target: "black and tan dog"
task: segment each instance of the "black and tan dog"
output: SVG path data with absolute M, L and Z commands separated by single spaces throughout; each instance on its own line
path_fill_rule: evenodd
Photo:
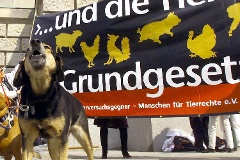
M 59 84 L 59 81 L 63 81 L 64 77 L 63 71 L 62 69 L 63 63 L 60 57 L 56 55 L 48 45 L 43 44 L 38 40 L 30 40 L 30 46 L 27 51 L 25 58 L 21 63 L 14 79 L 14 85 L 18 87 L 22 86 L 20 105 L 26 105 L 26 111 L 20 111 L 19 116 L 19 122 L 23 137 L 23 160 L 32 160 L 33 144 L 34 140 L 39 136 L 48 139 L 48 147 L 50 155 L 53 160 L 66 160 L 68 155 L 68 137 L 70 133 L 75 137 L 82 146 L 87 155 L 89 160 L 93 160 L 93 149 L 91 139 L 89 134 L 88 121 L 82 104 Z

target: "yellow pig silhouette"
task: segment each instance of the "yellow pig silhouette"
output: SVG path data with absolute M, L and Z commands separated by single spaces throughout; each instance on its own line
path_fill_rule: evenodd
M 229 36 L 232 36 L 232 33 L 235 29 L 236 31 L 236 29 L 240 23 L 240 3 L 237 3 L 233 5 L 228 7 L 227 9 L 228 15 L 229 17 L 233 19 L 233 21 L 230 27 L 230 29 L 228 33 L 229 33 Z
M 162 43 L 160 40 L 160 36 L 164 34 L 168 34 L 172 36 L 173 36 L 173 33 L 171 31 L 172 28 L 178 25 L 181 21 L 178 16 L 173 13 L 175 12 L 170 12 L 166 18 L 161 21 L 157 21 L 153 22 L 150 23 L 145 25 L 142 29 L 138 28 L 137 33 L 141 34 L 140 35 L 140 39 L 139 42 L 142 42 L 149 39 L 160 44 Z

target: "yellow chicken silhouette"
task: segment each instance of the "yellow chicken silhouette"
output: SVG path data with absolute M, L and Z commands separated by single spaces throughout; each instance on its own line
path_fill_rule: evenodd
M 171 29 L 176 26 L 181 22 L 181 20 L 174 12 L 170 12 L 166 18 L 160 21 L 151 22 L 151 23 L 145 25 L 142 29 L 138 28 L 137 33 L 141 34 L 140 35 L 140 39 L 139 42 L 142 42 L 149 39 L 160 44 L 162 43 L 160 40 L 160 36 L 165 35 L 163 34 L 168 34 L 171 36 L 173 36 L 173 32 L 171 32 Z
M 227 10 L 229 18 L 232 18 L 233 20 L 232 24 L 231 24 L 229 32 L 228 31 L 229 36 L 232 36 L 232 33 L 235 29 L 236 31 L 236 29 L 240 23 L 240 3 L 237 3 L 233 5 L 228 7 Z
M 56 42 L 56 53 L 58 53 L 58 50 L 59 48 L 61 52 L 63 52 L 62 47 L 68 47 L 70 53 L 75 52 L 74 48 L 73 50 L 73 45 L 75 44 L 77 37 L 81 36 L 82 34 L 83 33 L 79 30 L 76 30 L 75 32 L 74 30 L 72 34 L 64 33 L 60 33 L 59 35 L 55 36 Z
M 115 43 L 116 43 L 116 42 L 119 37 L 118 35 L 116 36 L 117 35 L 112 35 L 108 34 L 107 50 L 109 55 L 109 58 L 105 64 L 104 62 L 104 65 L 108 65 L 112 63 L 113 59 L 115 59 L 116 63 L 119 63 L 130 58 L 130 48 L 129 39 L 126 37 L 124 37 L 121 41 L 121 49 L 123 50 L 121 50 L 117 47 Z
M 192 58 L 198 56 L 203 59 L 208 59 L 212 57 L 216 57 L 216 52 L 213 52 L 212 50 L 216 44 L 216 36 L 214 31 L 208 24 L 204 26 L 201 34 L 197 36 L 193 39 L 194 32 L 193 31 L 189 31 L 189 36 L 187 42 L 187 48 L 193 53 L 189 55 Z
M 88 66 L 86 67 L 90 68 L 94 66 L 95 65 L 93 61 L 96 56 L 99 52 L 99 47 L 100 37 L 98 34 L 95 38 L 92 46 L 88 46 L 86 42 L 81 42 L 80 45 L 82 49 L 85 59 L 88 61 Z

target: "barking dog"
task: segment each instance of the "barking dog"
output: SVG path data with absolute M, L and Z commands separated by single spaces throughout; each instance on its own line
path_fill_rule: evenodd
M 20 104 L 29 107 L 26 111 L 20 111 L 19 116 L 19 122 L 23 137 L 23 142 L 22 151 L 24 160 L 32 160 L 33 144 L 34 140 L 39 136 L 48 139 L 48 148 L 50 155 L 53 160 L 66 160 L 68 155 L 68 137 L 70 133 L 75 137 L 82 146 L 87 155 L 89 160 L 93 160 L 93 149 L 89 131 L 87 118 L 82 104 L 62 87 L 58 82 L 64 80 L 64 76 L 62 68 L 63 64 L 61 58 L 54 53 L 48 45 L 43 44 L 38 40 L 31 40 L 30 45 L 27 51 L 24 61 L 21 62 L 13 82 L 16 87 L 22 86 Z

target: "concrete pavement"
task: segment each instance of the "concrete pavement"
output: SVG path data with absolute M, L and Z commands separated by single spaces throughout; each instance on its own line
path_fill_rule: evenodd
M 167 153 L 161 152 L 131 152 L 132 151 L 129 152 L 132 157 L 131 159 L 142 160 L 194 160 L 203 160 L 207 159 L 214 160 L 240 160 L 240 151 L 235 152 L 231 153 L 206 153 L 186 152 L 171 152 Z M 110 160 L 123 159 L 121 153 L 121 151 L 111 150 L 110 150 L 108 154 L 108 159 Z M 82 156 L 82 155 L 86 154 L 81 151 L 81 153 L 78 152 L 80 151 L 73 151 L 75 152 L 70 151 L 69 155 L 69 159 L 84 159 L 88 158 L 86 156 Z M 100 160 L 101 158 L 101 150 L 99 149 L 97 150 L 95 150 L 95 155 L 94 153 L 95 160 Z
M 207 153 L 187 152 L 143 152 L 129 151 L 129 152 L 132 157 L 131 159 L 146 160 L 197 160 L 207 160 L 205 159 L 214 160 L 240 160 L 240 150 L 232 153 L 221 153 L 217 152 L 213 153 Z M 70 149 L 69 151 L 68 160 L 79 159 L 87 159 L 87 157 L 85 153 L 82 149 Z M 50 160 L 49 154 L 46 146 L 43 146 L 39 147 L 35 147 L 35 150 L 40 153 L 41 157 L 41 159 L 46 160 Z M 117 150 L 109 150 L 108 155 L 108 160 L 114 160 L 119 159 L 119 160 L 123 159 L 121 153 L 121 151 Z M 95 160 L 100 160 L 101 158 L 101 148 L 94 148 L 94 156 Z M 39 158 L 34 158 L 34 160 L 39 160 Z M 3 158 L 0 158 L 0 160 L 3 160 Z
M 240 160 L 240 151 L 238 151 L 231 153 L 218 153 L 220 152 L 214 153 L 206 153 L 186 152 L 167 152 L 169 153 L 163 152 L 139 152 L 129 151 L 129 152 L 132 157 L 131 159 L 142 160 L 193 160 L 191 159 L 198 160 L 203 160 L 207 159 L 218 160 Z M 123 159 L 121 153 L 121 151 L 117 150 L 110 150 L 108 153 L 108 159 L 110 160 Z M 86 159 L 87 157 L 81 155 L 85 155 L 85 153 L 81 150 L 79 154 L 79 151 L 70 151 L 69 154 L 69 159 Z M 95 149 L 94 156 L 96 160 L 101 159 L 101 149 Z

